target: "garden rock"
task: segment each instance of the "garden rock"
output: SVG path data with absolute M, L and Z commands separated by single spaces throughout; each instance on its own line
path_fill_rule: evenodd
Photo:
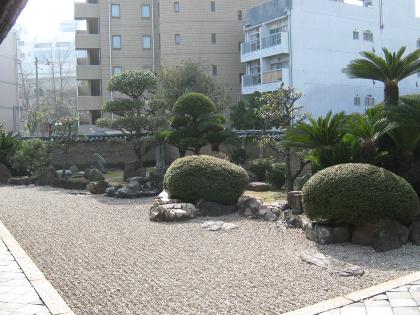
M 408 242 L 409 232 L 408 228 L 398 221 L 388 219 L 384 219 L 373 223 L 368 223 L 361 226 L 356 226 L 352 234 L 352 242 L 359 245 L 372 246 L 377 251 L 386 251 L 400 248 L 401 247 Z
M 155 221 L 178 221 L 187 220 L 196 217 L 197 209 L 193 204 L 189 203 L 180 203 L 160 204 L 156 201 L 152 206 L 149 213 L 150 220 Z
M 300 228 L 301 226 L 301 221 L 299 216 L 294 214 L 293 213 L 291 209 L 290 209 L 281 213 L 280 217 L 279 219 L 281 220 L 280 224 L 282 224 L 286 226 L 288 228 Z
M 306 238 L 312 241 L 322 245 L 334 243 L 333 228 L 330 226 L 318 223 L 312 222 L 308 224 L 307 224 L 305 228 L 305 234 Z
M 416 221 L 418 222 L 415 222 L 410 226 L 409 237 L 410 242 L 414 245 L 420 246 L 420 221 Z
M 149 174 L 149 179 L 151 183 L 154 187 L 157 187 L 161 192 L 163 189 L 163 184 L 165 173 L 166 171 L 162 169 L 153 169 Z
M 85 177 L 86 173 L 85 171 L 80 171 L 76 173 L 71 176 L 73 178 L 81 178 Z
M 247 187 L 247 189 L 251 191 L 262 192 L 268 191 L 270 190 L 270 186 L 268 183 L 260 182 L 250 182 Z
M 127 180 L 129 181 L 126 187 L 121 188 L 116 192 L 115 197 L 118 198 L 129 199 L 155 196 L 159 194 L 159 190 L 151 184 L 147 177 L 134 177 Z
M 13 177 L 9 178 L 8 183 L 9 185 L 20 186 L 27 186 L 31 184 L 31 180 L 30 178 L 25 176 L 26 177 Z
M 96 153 L 94 154 L 93 155 L 94 159 L 95 159 L 93 164 L 95 168 L 99 170 L 99 171 L 103 173 L 107 173 L 108 167 L 108 165 L 106 161 L 100 154 Z
M 351 264 L 340 261 L 326 256 L 320 253 L 312 254 L 307 254 L 305 253 L 301 255 L 301 259 L 306 262 L 317 266 L 326 269 L 332 273 L 344 277 L 352 276 L 356 277 L 360 277 L 364 275 L 364 271 L 361 267 Z
M 288 204 L 294 215 L 295 214 L 301 214 L 305 211 L 303 209 L 302 196 L 302 192 L 300 191 L 290 191 L 292 192 L 288 192 L 287 198 Z
M 110 187 L 106 189 L 105 194 L 106 196 L 110 197 L 114 197 L 116 193 L 119 189 L 123 188 L 123 186 L 122 185 L 118 185 L 114 187 Z
M 239 214 L 243 216 L 250 217 L 251 217 L 257 214 L 259 209 L 262 204 L 261 202 L 254 197 L 247 195 L 242 195 L 239 199 L 237 205 Z
M 209 231 L 228 231 L 233 229 L 237 229 L 238 227 L 237 225 L 233 223 L 229 223 L 221 221 L 208 221 L 208 222 L 201 224 L 201 227 Z
M 41 186 L 52 186 L 54 182 L 55 179 L 59 177 L 58 176 L 57 172 L 53 166 L 49 166 L 39 175 L 36 181 L 36 185 Z
M 197 208 L 200 216 L 222 216 L 228 214 L 230 214 L 236 212 L 237 208 L 234 204 L 233 206 L 224 205 L 214 202 L 202 200 L 200 200 L 196 205 Z
M 258 176 L 254 173 L 252 171 L 246 170 L 247 173 L 249 178 L 249 182 L 258 182 L 259 180 Z
M 72 173 L 72 175 L 73 175 L 79 172 L 79 167 L 78 169 L 77 165 L 71 165 L 69 168 L 69 169 Z
M 58 177 L 63 178 L 71 177 L 72 175 L 72 174 L 71 170 L 57 170 L 57 173 Z
M 97 169 L 90 169 L 86 171 L 85 177 L 87 180 L 92 182 L 95 181 L 105 180 L 105 178 L 103 174 Z
M 11 172 L 10 171 L 5 165 L 0 163 L 0 183 L 7 183 L 8 181 L 12 176 Z
M 74 181 L 66 178 L 55 178 L 53 182 L 53 187 L 64 188 L 64 189 L 75 190 L 86 190 L 86 187 L 89 183 L 87 181 L 81 180 Z
M 86 189 L 92 194 L 104 194 L 106 193 L 106 189 L 110 187 L 110 184 L 106 181 L 102 180 L 97 182 L 92 182 L 87 185 Z

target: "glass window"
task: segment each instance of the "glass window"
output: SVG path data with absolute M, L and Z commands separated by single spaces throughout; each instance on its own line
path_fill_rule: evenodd
M 114 17 L 120 17 L 120 4 L 112 4 L 111 7 L 111 16 Z
M 115 49 L 121 49 L 121 35 L 113 35 L 112 38 L 112 48 Z
M 242 21 L 243 17 L 243 11 L 242 10 L 238 10 L 238 20 L 241 21 Z
M 361 104 L 361 99 L 359 95 L 356 95 L 354 98 L 354 105 L 356 106 L 360 106 Z
M 151 36 L 149 35 L 145 35 L 142 37 L 142 41 L 143 49 L 150 49 L 151 47 Z
M 368 30 L 364 32 L 363 34 L 363 38 L 366 42 L 367 41 L 373 42 L 373 33 L 370 31 Z
M 146 4 L 144 5 L 142 5 L 141 10 L 141 14 L 142 18 L 150 18 L 151 14 L 151 10 L 150 5 Z
M 358 40 L 359 38 L 359 32 L 357 31 L 353 31 L 353 38 L 354 40 Z
M 113 75 L 117 75 L 121 73 L 122 73 L 122 67 L 120 66 L 114 66 L 113 69 Z
M 420 39 L 418 39 L 417 42 L 417 48 L 420 48 Z
M 373 96 L 371 95 L 367 95 L 365 99 L 365 105 L 366 107 L 370 107 L 374 106 L 375 102 L 375 100 Z
M 179 2 L 174 2 L 174 9 L 175 13 L 179 13 L 180 11 L 180 6 Z
M 181 43 L 181 35 L 179 34 L 175 34 L 175 43 L 176 45 L 180 45 Z
M 213 65 L 212 68 L 212 72 L 215 77 L 218 73 L 217 65 Z
M 215 1 L 211 1 L 210 4 L 210 10 L 211 12 L 215 12 Z
M 211 40 L 212 44 L 216 44 L 216 33 L 212 33 L 211 36 Z

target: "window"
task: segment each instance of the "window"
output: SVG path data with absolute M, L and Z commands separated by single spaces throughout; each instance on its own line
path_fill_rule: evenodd
M 121 73 L 122 73 L 122 67 L 120 66 L 114 66 L 113 69 L 113 75 L 117 75 Z
M 241 21 L 243 20 L 243 11 L 242 10 L 238 10 L 238 20 Z
M 360 106 L 361 104 L 361 99 L 359 95 L 356 95 L 354 98 L 354 105 L 356 106 Z
M 151 9 L 149 4 L 145 4 L 141 6 L 141 17 L 144 18 L 150 18 L 151 14 Z
M 371 95 L 367 95 L 365 99 L 365 106 L 368 107 L 373 107 L 375 103 L 375 100 L 373 96 Z
M 212 72 L 213 76 L 216 76 L 218 73 L 217 65 L 213 65 L 212 68 Z
M 417 48 L 420 48 L 420 39 L 418 39 L 417 42 Z
M 174 2 L 174 9 L 175 13 L 179 13 L 180 11 L 180 6 L 179 2 Z
M 211 40 L 212 44 L 216 44 L 216 33 L 212 33 L 211 36 Z
M 113 35 L 112 38 L 112 48 L 115 49 L 121 49 L 121 35 Z
M 149 35 L 143 35 L 142 40 L 142 45 L 143 49 L 150 49 L 151 47 L 151 36 Z
M 120 4 L 112 4 L 111 7 L 111 16 L 115 18 L 120 17 Z
M 353 31 L 353 39 L 355 40 L 359 40 L 359 32 L 357 31 Z
M 210 10 L 211 12 L 215 12 L 216 8 L 215 7 L 215 1 L 211 1 L 210 4 Z
M 175 34 L 175 43 L 176 45 L 180 45 L 181 43 L 181 35 L 179 34 Z
M 366 41 L 373 42 L 373 33 L 371 31 L 367 30 L 365 31 L 364 31 L 363 35 L 363 39 Z

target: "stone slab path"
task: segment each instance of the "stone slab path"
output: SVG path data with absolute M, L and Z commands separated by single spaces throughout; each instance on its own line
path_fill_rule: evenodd
M 29 314 L 44 315 L 51 314 L 26 276 L 1 238 L 0 240 L 0 315 L 13 314 L 20 315 Z
M 374 296 L 346 306 L 321 313 L 319 315 L 420 315 L 420 281 L 415 281 Z

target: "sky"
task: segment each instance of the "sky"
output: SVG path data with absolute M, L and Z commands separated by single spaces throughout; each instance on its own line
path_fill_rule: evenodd
M 16 24 L 16 28 L 21 30 L 25 37 L 36 38 L 40 41 L 53 40 L 59 29 L 59 24 L 61 20 L 74 20 L 74 0 L 29 0 L 25 8 L 19 17 Z
M 24 10 L 17 21 L 17 29 L 21 28 L 25 37 L 34 38 L 41 41 L 49 40 L 53 39 L 59 28 L 59 24 L 60 20 L 72 20 L 74 16 L 74 0 L 29 0 Z M 416 0 L 416 13 L 420 18 L 420 0 Z M 356 0 L 345 0 L 350 2 Z

